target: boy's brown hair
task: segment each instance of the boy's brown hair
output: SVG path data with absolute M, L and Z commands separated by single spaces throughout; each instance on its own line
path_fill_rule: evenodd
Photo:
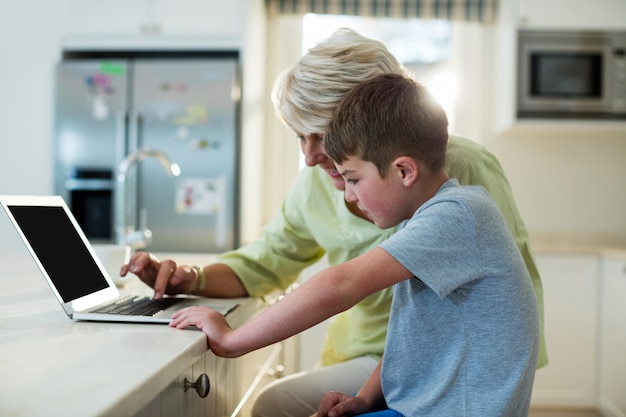
M 374 163 L 383 178 L 390 164 L 399 156 L 409 156 L 423 163 L 426 168 L 434 172 L 444 168 L 448 134 L 447 130 L 448 124 L 445 112 L 424 86 L 408 78 L 394 74 L 384 74 L 362 82 L 348 92 L 335 111 L 324 138 L 325 149 L 330 158 L 339 164 L 352 156 Z

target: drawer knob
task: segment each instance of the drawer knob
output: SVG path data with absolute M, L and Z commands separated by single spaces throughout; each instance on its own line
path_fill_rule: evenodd
M 185 378 L 184 383 L 184 392 L 186 392 L 190 389 L 194 389 L 201 398 L 206 398 L 210 391 L 210 381 L 205 372 L 197 378 L 196 382 L 191 382 Z
M 283 377 L 285 369 L 283 365 L 278 365 L 274 368 L 272 368 L 268 369 L 267 374 L 269 377 L 278 379 Z

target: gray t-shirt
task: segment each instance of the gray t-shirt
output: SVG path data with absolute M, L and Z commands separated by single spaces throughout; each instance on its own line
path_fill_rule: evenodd
M 413 273 L 414 277 L 395 285 L 382 371 L 382 387 L 388 406 L 405 416 L 436 417 L 496 417 L 527 416 L 538 353 L 539 331 L 537 304 L 528 271 L 502 216 L 485 189 L 473 186 L 460 187 L 455 180 L 448 180 L 434 197 L 421 206 L 405 226 L 380 246 Z

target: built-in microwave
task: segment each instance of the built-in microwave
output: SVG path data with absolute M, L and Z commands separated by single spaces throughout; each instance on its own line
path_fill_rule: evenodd
M 518 35 L 518 63 L 517 114 L 518 118 L 576 118 L 599 119 L 626 119 L 626 31 L 597 32 L 593 31 L 545 31 L 519 30 Z

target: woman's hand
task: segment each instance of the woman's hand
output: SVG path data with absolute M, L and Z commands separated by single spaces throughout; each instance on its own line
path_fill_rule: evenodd
M 140 280 L 154 289 L 154 298 L 158 299 L 162 298 L 164 294 L 186 294 L 194 292 L 198 286 L 198 274 L 194 269 L 186 265 L 178 266 L 174 260 L 159 261 L 154 255 L 146 252 L 137 252 L 131 258 L 128 263 L 121 267 L 120 274 L 123 278 L 129 272 L 138 276 Z

